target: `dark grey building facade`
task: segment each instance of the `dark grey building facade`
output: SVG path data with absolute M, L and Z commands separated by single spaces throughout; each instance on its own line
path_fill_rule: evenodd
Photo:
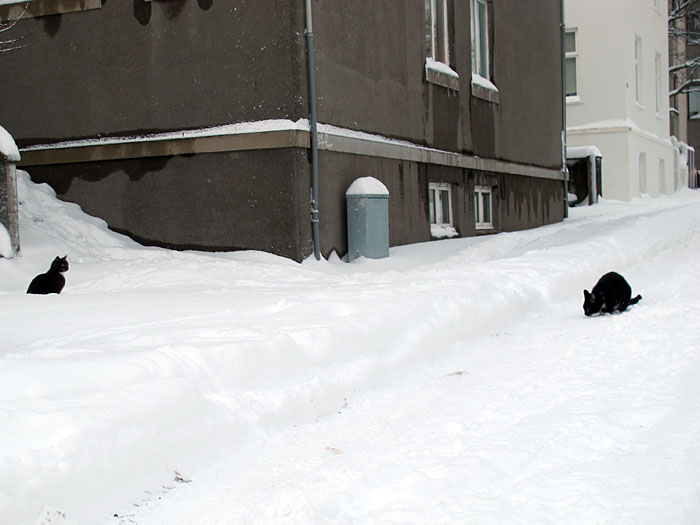
M 61 198 L 80 204 L 86 212 L 104 218 L 111 228 L 146 244 L 179 249 L 224 250 L 257 249 L 300 260 L 312 253 L 309 93 L 304 0 L 36 0 L 0 8 L 3 19 L 22 17 L 7 34 L 20 40 L 22 48 L 0 55 L 8 75 L 0 87 L 3 103 L 2 125 L 12 133 L 21 149 L 22 165 L 36 181 L 49 183 Z M 357 177 L 374 176 L 389 188 L 390 244 L 401 245 L 447 236 L 466 236 L 530 228 L 562 220 L 565 212 L 565 186 L 562 168 L 562 53 L 560 0 L 377 0 L 312 1 L 319 132 L 318 147 L 320 252 L 347 252 L 345 191 Z

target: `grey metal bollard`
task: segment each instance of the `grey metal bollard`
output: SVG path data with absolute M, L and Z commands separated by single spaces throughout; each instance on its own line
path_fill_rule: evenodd
M 389 193 L 385 185 L 373 177 L 362 177 L 353 182 L 346 192 L 348 235 L 348 262 L 362 256 L 375 259 L 389 257 L 389 224 L 388 205 Z

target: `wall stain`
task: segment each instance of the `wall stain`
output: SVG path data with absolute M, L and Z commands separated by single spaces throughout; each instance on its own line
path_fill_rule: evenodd
M 49 184 L 60 197 L 67 194 L 74 180 L 80 180 L 88 182 L 98 182 L 116 173 L 125 173 L 131 181 L 138 181 L 149 173 L 163 171 L 172 157 L 148 157 L 126 161 L 108 161 L 96 163 L 79 163 L 71 165 L 71 176 L 65 176 L 57 177 L 54 173 L 53 166 L 37 166 L 31 167 L 31 175 L 34 182 L 40 183 L 44 182 Z
M 60 29 L 62 22 L 62 14 L 56 14 L 58 15 L 48 16 L 43 18 L 43 26 L 44 30 L 48 36 L 52 39 L 56 36 Z
M 187 0 L 170 0 L 163 4 L 165 11 L 165 16 L 170 20 L 177 18 L 180 14 Z
M 142 25 L 148 25 L 152 14 L 152 9 L 150 3 L 145 2 L 145 0 L 134 0 L 133 10 L 134 16 L 138 22 Z

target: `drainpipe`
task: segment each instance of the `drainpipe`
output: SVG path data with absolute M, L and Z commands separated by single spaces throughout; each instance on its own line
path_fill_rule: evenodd
M 591 179 L 589 191 L 589 204 L 595 204 L 597 201 L 597 194 L 598 190 L 597 185 L 597 174 L 596 155 L 595 151 L 592 147 L 590 153 L 589 151 L 590 175 Z
M 562 170 L 564 174 L 564 219 L 569 217 L 569 200 L 568 195 L 569 191 L 568 184 L 569 175 L 566 160 L 567 135 L 566 134 L 566 82 L 566 63 L 565 40 L 566 27 L 565 24 L 565 0 L 561 0 L 561 49 L 562 71 L 562 134 L 561 138 L 562 144 Z
M 305 33 L 307 45 L 309 94 L 310 102 L 310 138 L 311 154 L 312 176 L 311 199 L 310 204 L 314 255 L 317 261 L 321 259 L 320 250 L 320 238 L 318 204 L 318 146 L 317 123 L 317 109 L 315 83 L 315 63 L 312 24 L 312 13 L 311 0 L 306 0 L 305 6 L 306 24 L 306 29 Z

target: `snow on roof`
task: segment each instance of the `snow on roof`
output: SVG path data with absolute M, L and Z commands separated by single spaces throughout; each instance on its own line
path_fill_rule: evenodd
M 589 146 L 573 147 L 567 147 L 566 153 L 568 159 L 572 159 L 583 158 L 592 156 L 599 157 L 603 156 L 600 150 L 594 145 Z
M 0 125 L 0 155 L 5 157 L 8 160 L 12 162 L 19 162 L 21 159 L 19 151 L 17 146 L 12 136 Z
M 383 183 L 376 178 L 367 176 L 369 177 L 362 177 L 355 180 L 350 186 L 346 192 L 346 195 L 389 195 L 389 191 Z

